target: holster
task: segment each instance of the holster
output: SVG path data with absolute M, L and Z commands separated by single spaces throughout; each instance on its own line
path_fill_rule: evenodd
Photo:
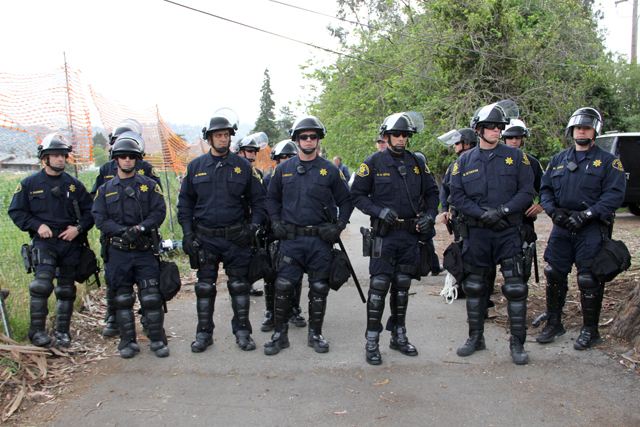
M 101 256 L 105 264 L 109 261 L 109 254 L 108 250 L 110 242 L 109 238 L 106 234 L 102 233 L 101 233 L 100 237 L 101 251 Z
M 150 232 L 151 244 L 153 249 L 153 253 L 156 255 L 160 255 L 161 245 L 161 239 L 162 241 L 159 231 L 156 229 L 151 229 Z
M 242 223 L 238 223 L 233 225 L 225 227 L 225 238 L 227 241 L 231 241 L 235 239 L 243 230 L 243 225 Z
M 369 257 L 372 255 L 373 247 L 373 232 L 371 228 L 361 227 L 360 231 L 363 236 L 363 257 Z
M 29 244 L 24 244 L 21 248 L 21 256 L 22 256 L 25 268 L 27 274 L 31 273 L 33 270 L 33 266 L 31 258 L 31 254 L 32 246 Z

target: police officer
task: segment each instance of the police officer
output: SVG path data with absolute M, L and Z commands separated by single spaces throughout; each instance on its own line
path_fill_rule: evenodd
M 137 284 L 140 303 L 144 310 L 148 329 L 147 336 L 151 342 L 150 347 L 157 357 L 167 357 L 169 353 L 167 338 L 163 327 L 164 319 L 163 304 L 164 300 L 159 288 L 159 264 L 154 254 L 153 242 L 159 244 L 157 231 L 165 219 L 166 213 L 166 205 L 161 187 L 149 177 L 135 173 L 138 167 L 136 163 L 142 159 L 142 137 L 137 133 L 131 131 L 121 134 L 112 147 L 111 158 L 116 162 L 118 169 L 117 175 L 101 186 L 97 191 L 92 211 L 97 227 L 109 240 L 107 268 L 105 273 L 110 290 L 114 297 L 116 316 L 121 338 L 118 348 L 122 358 L 131 358 L 141 350 L 136 340 L 135 321 L 133 308 L 136 297 L 133 284 Z
M 33 345 L 43 347 L 49 345 L 52 340 L 46 331 L 46 319 L 48 314 L 47 301 L 52 292 L 56 293 L 57 303 L 55 337 L 58 343 L 64 347 L 69 347 L 71 339 L 70 324 L 76 293 L 75 279 L 80 255 L 80 242 L 94 223 L 91 213 L 92 199 L 81 181 L 64 172 L 65 164 L 73 147 L 64 136 L 57 132 L 46 136 L 38 148 L 38 157 L 46 165 L 41 171 L 33 174 L 20 182 L 14 193 L 8 213 L 15 224 L 23 231 L 29 232 L 32 239 L 31 259 L 35 277 L 29 286 L 30 298 L 30 316 L 29 339 Z M 55 277 L 57 282 L 55 289 L 53 283 Z
M 267 204 L 273 232 L 281 241 L 280 248 L 282 259 L 275 284 L 276 294 L 276 309 L 274 335 L 265 345 L 265 354 L 274 355 L 284 348 L 289 348 L 288 323 L 295 286 L 305 271 L 308 275 L 309 285 L 309 325 L 307 345 L 319 353 L 329 352 L 329 342 L 321 335 L 329 289 L 329 274 L 332 258 L 332 246 L 346 227 L 353 209 L 347 184 L 339 169 L 329 161 L 318 155 L 319 142 L 326 134 L 325 126 L 315 117 L 308 116 L 297 119 L 290 131 L 291 138 L 298 146 L 298 155 L 277 166 L 269 185 Z M 327 208 L 332 219 L 337 220 L 329 222 L 326 214 Z
M 268 332 L 273 330 L 275 323 L 275 286 L 274 281 L 265 280 L 264 285 L 266 310 L 265 308 L 265 316 L 261 326 L 262 332 Z M 276 144 L 270 154 L 270 159 L 278 164 L 288 159 L 297 155 L 298 151 L 296 144 L 290 140 L 283 140 Z M 305 318 L 301 315 L 302 311 L 300 305 L 302 281 L 302 276 L 296 284 L 293 298 L 291 302 L 291 315 L 289 322 L 293 323 L 298 327 L 305 327 L 307 324 Z M 269 243 L 269 249 L 274 248 L 279 246 L 279 240 L 277 245 L 271 246 L 271 243 L 276 241 L 277 237 L 272 233 L 270 225 L 267 228 L 267 236 Z M 273 175 L 273 171 L 269 171 L 263 178 L 263 186 L 268 190 L 269 184 Z M 272 259 L 277 259 L 279 252 L 277 253 L 270 253 Z
M 408 341 L 405 324 L 411 278 L 420 279 L 419 237 L 432 231 L 438 204 L 438 188 L 426 164 L 406 149 L 410 137 L 423 128 L 417 124 L 422 119 L 417 112 L 392 114 L 385 119 L 380 128 L 380 133 L 389 147 L 370 156 L 361 164 L 351 189 L 354 205 L 371 218 L 376 235 L 382 239 L 381 255 L 377 257 L 372 256 L 369 264 L 370 282 L 367 305 L 367 321 L 365 354 L 367 362 L 374 365 L 382 363 L 378 342 L 386 295 L 390 289 L 391 327 L 390 348 L 409 356 L 416 356 L 419 351 Z
M 266 195 L 257 171 L 250 162 L 229 151 L 230 138 L 237 129 L 237 116 L 230 110 L 223 112 L 218 110 L 203 130 L 203 137 L 211 146 L 210 151 L 193 160 L 188 164 L 180 191 L 178 202 L 178 220 L 184 231 L 183 246 L 185 252 L 198 263 L 197 281 L 195 288 L 198 320 L 195 340 L 191 345 L 192 352 L 200 353 L 213 343 L 213 316 L 219 263 L 223 262 L 228 278 L 228 286 L 234 317 L 233 327 L 238 347 L 247 351 L 255 349 L 255 344 L 250 335 L 252 331 L 249 316 L 250 301 L 249 294 L 251 287 L 247 279 L 248 267 L 251 254 L 250 244 L 259 226 L 266 218 L 265 199 Z M 250 210 L 250 221 L 238 222 L 237 218 L 244 218 L 246 209 Z
M 102 332 L 103 336 L 114 336 L 119 333 L 119 328 L 116 319 L 116 309 L 114 301 L 115 295 L 111 292 L 112 287 L 107 282 L 106 291 L 106 297 L 107 309 L 105 315 L 105 326 Z M 109 152 L 111 152 L 113 145 L 120 135 L 126 132 L 134 132 L 142 136 L 143 129 L 140 123 L 134 119 L 127 118 L 120 122 L 109 136 Z M 100 168 L 91 192 L 92 197 L 95 197 L 97 191 L 100 186 L 117 175 L 118 171 L 117 160 L 111 160 L 100 167 Z M 136 161 L 136 173 L 149 177 L 162 187 L 160 178 L 153 167 L 150 163 L 141 159 Z M 144 157 L 145 146 L 141 146 L 141 152 Z M 144 323 L 144 319 L 140 321 Z M 105 277 L 107 276 L 105 271 Z
M 468 238 L 463 241 L 462 257 L 467 275 L 463 283 L 466 300 L 469 329 L 469 339 L 456 351 L 459 356 L 464 357 L 486 348 L 483 334 L 488 274 L 493 266 L 500 264 L 505 281 L 502 290 L 508 301 L 508 310 L 510 325 L 510 349 L 514 364 L 528 364 L 528 356 L 523 347 L 526 339 L 526 300 L 528 289 L 523 276 L 522 244 L 518 227 L 522 222 L 522 215 L 533 199 L 533 176 L 528 160 L 519 149 L 499 144 L 500 132 L 510 122 L 500 104 L 491 104 L 477 110 L 471 122 L 471 128 L 475 130 L 480 140 L 479 145 L 462 155 L 454 164 L 451 174 L 451 189 L 450 202 L 460 213 L 464 214 L 468 228 Z
M 575 263 L 577 270 L 577 283 L 580 290 L 583 316 L 583 325 L 579 336 L 574 343 L 574 349 L 583 350 L 592 347 L 600 338 L 598 326 L 605 283 L 599 283 L 592 271 L 593 260 L 601 248 L 602 238 L 601 226 L 603 221 L 612 221 L 612 215 L 621 205 L 624 199 L 626 184 L 625 174 L 620 160 L 609 152 L 595 145 L 595 137 L 601 132 L 602 120 L 599 112 L 593 108 L 579 108 L 570 118 L 565 131 L 565 137 L 570 136 L 575 145 L 554 156 L 542 178 L 541 192 L 541 203 L 547 214 L 551 216 L 554 224 L 544 256 L 548 264 L 544 271 L 547 281 L 546 289 L 548 321 L 541 334 L 536 338 L 539 343 L 547 343 L 566 332 L 561 321 L 561 313 L 564 302 L 562 286 Z

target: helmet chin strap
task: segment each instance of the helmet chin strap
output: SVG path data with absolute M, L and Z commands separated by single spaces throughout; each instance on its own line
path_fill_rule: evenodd
M 479 137 L 487 143 L 491 145 L 495 144 L 499 141 L 492 142 L 488 141 L 484 136 L 484 132 L 485 128 L 483 127 L 482 127 L 480 132 L 479 133 L 476 131 Z
M 218 153 L 221 154 L 225 154 L 228 150 L 228 148 L 222 148 L 214 147 L 216 146 L 212 143 L 211 145 L 214 150 Z
M 130 173 L 134 171 L 137 163 L 137 159 L 136 161 L 132 167 L 130 168 L 122 168 L 118 161 L 117 166 L 119 166 L 117 167 L 125 173 Z
M 304 154 L 309 155 L 316 151 L 318 147 L 318 143 L 316 143 L 315 147 L 311 148 L 302 148 L 302 147 L 299 142 L 300 141 L 297 141 L 297 145 L 298 147 Z
M 578 145 L 583 146 L 589 145 L 592 141 L 595 141 L 595 136 L 594 138 L 584 139 L 576 139 L 572 137 L 572 138 Z
M 51 169 L 56 172 L 60 172 L 64 171 L 66 165 L 60 168 L 61 167 L 57 167 L 51 166 L 51 165 L 49 161 L 49 157 L 48 155 L 46 156 L 45 165 L 47 166 Z
M 403 153 L 404 152 L 409 141 L 407 139 L 407 143 L 403 146 L 394 145 L 391 143 L 391 137 L 389 137 L 388 145 L 392 150 L 393 151 L 399 154 Z

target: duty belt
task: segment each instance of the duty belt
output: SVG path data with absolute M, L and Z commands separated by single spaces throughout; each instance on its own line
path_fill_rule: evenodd
M 53 244 L 57 244 L 58 237 L 62 232 L 66 230 L 56 229 L 50 228 L 50 229 L 52 233 L 52 237 L 48 238 L 44 238 L 40 237 L 36 232 L 34 236 L 35 237 L 40 240 Z
M 295 229 L 295 234 L 299 236 L 308 236 L 310 237 L 319 235 L 319 230 L 317 227 L 313 226 L 308 226 L 304 227 L 296 226 Z
M 123 241 L 121 237 L 113 236 L 115 237 L 113 237 L 109 239 L 109 243 L 114 247 L 120 250 L 129 252 L 127 251 L 138 249 L 136 245 L 134 244 L 127 244 L 123 243 Z
M 415 220 L 411 219 L 400 219 L 398 220 L 392 224 L 390 228 L 393 230 L 401 230 L 414 231 L 415 233 L 416 227 Z
M 209 237 L 225 237 L 225 228 L 210 228 L 206 227 L 196 224 L 196 231 L 201 234 L 205 235 Z
M 523 218 L 523 214 L 520 212 L 516 213 L 511 213 L 502 218 L 507 222 L 510 227 L 517 226 L 522 224 Z M 482 221 L 473 217 L 467 216 L 465 215 L 466 222 L 469 227 L 486 228 L 486 227 Z

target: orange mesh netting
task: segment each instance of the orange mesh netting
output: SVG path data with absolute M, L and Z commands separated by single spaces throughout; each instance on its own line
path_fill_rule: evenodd
M 171 130 L 169 126 L 161 117 L 157 106 L 139 111 L 131 110 L 119 102 L 108 100 L 89 86 L 89 90 L 100 116 L 103 125 L 108 134 L 123 120 L 129 118 L 137 120 L 143 127 L 143 137 L 146 143 L 145 152 L 145 160 L 149 162 L 160 171 L 172 171 L 177 174 L 183 174 L 188 161 L 206 152 L 207 148 L 201 143 L 187 144 Z
M 18 148 L 23 156 L 36 157 L 37 146 L 47 134 L 54 132 L 62 132 L 74 146 L 69 161 L 76 164 L 85 165 L 93 165 L 92 150 L 93 145 L 89 111 L 82 88 L 79 71 L 67 66 L 46 74 L 20 75 L 0 73 L 0 127 L 8 130 L 3 141 L 4 147 L 0 147 L 3 152 L 16 152 Z M 19 137 L 27 133 L 34 138 L 30 147 L 29 138 Z

